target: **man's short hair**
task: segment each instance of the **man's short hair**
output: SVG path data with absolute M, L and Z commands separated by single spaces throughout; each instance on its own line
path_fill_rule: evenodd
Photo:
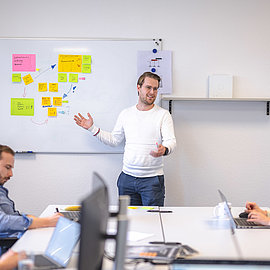
M 141 87 L 143 84 L 146 77 L 154 79 L 158 81 L 158 87 L 159 87 L 161 79 L 158 75 L 151 72 L 144 72 L 139 78 L 137 82 L 137 86 L 138 85 Z
M 15 154 L 15 153 L 9 146 L 5 145 L 0 145 L 0 161 L 2 158 L 2 154 L 3 152 L 8 153 L 14 156 Z

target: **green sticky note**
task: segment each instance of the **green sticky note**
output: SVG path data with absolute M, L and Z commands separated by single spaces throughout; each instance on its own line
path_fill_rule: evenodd
M 91 55 L 83 55 L 82 64 L 91 64 Z
M 78 74 L 69 74 L 69 82 L 77 83 L 78 81 Z
M 149 210 L 154 209 L 154 207 L 144 206 L 140 208 L 142 209 Z
M 67 74 L 65 73 L 58 73 L 58 82 L 67 82 Z
M 12 82 L 21 82 L 21 74 L 19 73 L 13 73 L 12 76 Z
M 28 116 L 34 116 L 34 99 L 30 98 L 11 98 L 11 115 Z
M 89 64 L 83 64 L 82 67 L 82 73 L 91 73 L 91 65 Z
M 67 100 L 62 100 L 62 103 L 69 103 L 69 101 Z

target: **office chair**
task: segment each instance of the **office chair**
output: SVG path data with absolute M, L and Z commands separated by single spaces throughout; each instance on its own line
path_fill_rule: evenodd
M 0 255 L 4 254 L 7 250 L 13 246 L 13 244 L 19 239 L 16 237 L 6 237 L 4 238 L 0 238 Z

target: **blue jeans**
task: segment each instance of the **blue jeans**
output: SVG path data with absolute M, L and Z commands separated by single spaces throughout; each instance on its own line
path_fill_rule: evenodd
M 164 206 L 165 191 L 164 180 L 164 175 L 157 176 L 151 177 L 135 177 L 128 175 L 123 172 L 119 175 L 117 183 L 119 195 L 130 195 L 130 205 L 158 206 Z

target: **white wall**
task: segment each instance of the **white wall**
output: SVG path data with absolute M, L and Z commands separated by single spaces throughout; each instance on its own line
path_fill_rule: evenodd
M 0 21 L 0 37 L 76 37 L 99 38 L 163 38 L 163 50 L 173 50 L 173 86 L 175 95 L 198 97 L 207 97 L 207 76 L 214 73 L 229 73 L 234 75 L 234 96 L 239 97 L 270 97 L 270 2 L 266 0 L 146 0 L 129 1 L 125 0 L 80 0 L 76 1 L 66 0 L 49 0 L 43 1 L 29 0 L 19 1 L 2 1 Z M 270 129 L 270 117 L 265 115 L 266 104 L 257 102 L 253 103 L 225 102 L 173 102 L 173 112 L 178 148 L 171 156 L 165 158 L 166 196 L 166 205 L 213 205 L 219 200 L 216 188 L 221 188 L 235 206 L 243 205 L 247 199 L 257 201 L 262 205 L 269 205 L 270 153 L 269 135 Z M 77 203 L 86 193 L 90 185 L 91 174 L 94 169 L 105 177 L 109 185 L 112 204 L 117 201 L 116 179 L 121 170 L 122 155 L 49 155 L 20 156 L 16 158 L 15 177 L 7 186 L 19 209 L 38 215 L 48 203 Z

